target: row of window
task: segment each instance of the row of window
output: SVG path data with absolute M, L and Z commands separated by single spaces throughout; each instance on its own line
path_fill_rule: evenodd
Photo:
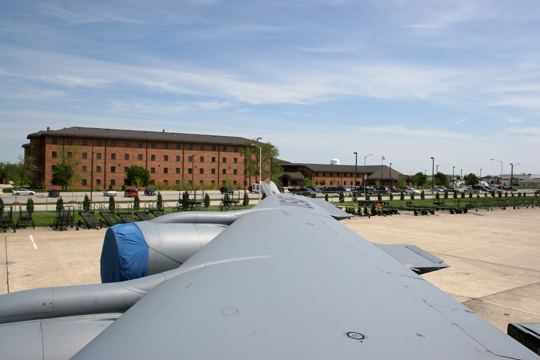
M 336 173 L 335 177 L 354 177 L 354 173 Z M 334 176 L 334 173 L 328 173 L 329 178 Z M 322 176 L 325 177 L 327 176 L 327 174 L 326 172 L 322 172 Z M 315 175 L 316 176 L 318 177 L 319 176 L 319 172 L 316 172 Z M 357 173 L 357 177 L 361 176 L 361 173 L 359 176 Z
M 96 166 L 95 173 L 102 173 L 102 166 Z M 116 173 L 116 167 L 111 165 L 110 169 L 110 173 Z M 151 167 L 149 172 L 153 174 L 157 172 L 155 167 Z M 84 173 L 88 172 L 87 166 L 82 166 L 82 172 Z M 169 172 L 169 168 L 163 168 L 163 173 L 168 174 Z M 188 167 L 188 174 L 193 174 L 193 169 Z M 199 174 L 204 174 L 204 168 L 199 168 Z M 175 169 L 176 174 L 180 174 L 180 167 Z M 225 175 L 227 174 L 227 170 L 222 168 L 222 174 Z M 128 173 L 129 167 L 124 167 L 124 173 Z M 211 173 L 212 175 L 216 174 L 216 169 L 211 169 Z M 237 175 L 238 173 L 237 169 L 233 169 L 233 175 Z M 52 170 L 54 171 L 57 165 L 52 165 Z M 244 170 L 244 174 L 248 174 L 246 170 Z
M 87 179 L 82 179 L 81 184 L 82 185 L 87 187 L 88 183 Z M 96 179 L 95 182 L 96 185 L 102 185 L 102 183 L 101 179 Z M 110 185 L 115 186 L 117 182 L 113 179 L 110 180 Z M 150 185 L 155 185 L 155 180 L 150 180 Z M 164 185 L 165 184 L 169 184 L 168 180 L 163 180 Z M 204 185 L 204 181 L 200 179 L 199 184 Z M 176 184 L 180 184 L 180 180 L 176 180 L 175 182 Z M 211 180 L 211 184 L 216 184 L 215 180 Z M 226 184 L 226 180 L 222 180 L 222 184 Z M 237 181 L 233 181 L 233 185 L 237 185 Z M 244 186 L 247 186 L 247 182 L 245 180 L 244 182 Z M 189 184 L 193 182 L 190 180 L 188 180 Z
M 59 154 L 55 151 L 52 151 L 52 158 L 57 158 Z M 102 153 L 96 153 L 96 159 L 98 160 L 102 159 Z M 110 157 L 111 160 L 116 160 L 116 154 L 111 152 Z M 169 161 L 169 155 L 163 155 L 163 161 Z M 82 154 L 82 159 L 87 159 L 88 155 L 85 151 Z M 143 161 L 143 155 L 138 153 L 138 159 L 136 160 Z M 129 154 L 124 154 L 124 160 L 130 160 Z M 156 158 L 156 155 L 151 155 L 150 160 L 155 162 Z M 67 152 L 67 158 L 72 158 L 72 152 Z M 188 162 L 193 162 L 193 156 L 188 156 Z M 204 162 L 204 156 L 199 156 L 199 162 Z M 227 158 L 223 156 L 222 160 L 223 164 L 227 162 Z M 181 157 L 176 155 L 176 161 L 179 162 L 181 161 Z M 212 157 L 211 160 L 212 164 L 216 162 L 216 157 Z M 238 163 L 238 159 L 234 158 L 232 163 Z
M 158 144 L 164 149 L 169 149 L 169 143 L 162 143 L 150 142 L 150 148 L 157 148 L 156 144 Z M 90 144 L 90 145 L 94 145 L 94 142 L 87 139 L 82 139 L 82 145 L 86 146 Z M 117 140 L 109 140 L 109 146 L 113 147 L 117 147 Z M 73 145 L 73 138 L 66 138 L 66 145 Z M 144 143 L 141 141 L 137 141 L 137 147 L 142 148 L 144 147 Z M 52 136 L 52 144 L 58 144 L 58 138 Z M 217 151 L 217 145 L 206 145 L 210 147 L 212 151 Z M 204 145 L 199 145 L 199 150 L 203 151 L 209 148 Z M 102 146 L 102 140 L 98 139 L 95 144 L 97 146 Z M 124 147 L 130 147 L 130 143 L 127 139 L 124 143 Z M 181 143 L 175 143 L 175 149 L 181 149 Z M 193 150 L 195 146 L 192 144 L 188 144 L 188 150 Z M 220 147 L 223 152 L 226 152 L 228 148 L 224 145 Z M 238 151 L 238 147 L 234 146 L 232 151 L 237 152 Z M 131 142 L 131 143 L 135 143 L 135 141 Z M 172 145 L 170 148 L 173 149 Z

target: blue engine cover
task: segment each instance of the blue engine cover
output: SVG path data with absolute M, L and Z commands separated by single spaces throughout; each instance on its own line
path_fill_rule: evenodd
M 149 248 L 142 233 L 137 225 L 133 223 L 127 223 L 114 226 L 108 229 L 105 236 L 100 262 L 101 268 L 101 279 L 102 283 L 117 282 L 129 280 L 147 276 L 148 270 L 149 252 Z

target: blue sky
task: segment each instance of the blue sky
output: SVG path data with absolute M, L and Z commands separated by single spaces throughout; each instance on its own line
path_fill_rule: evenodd
M 514 171 L 540 174 L 540 2 L 534 1 L 396 1 L 299 0 L 251 1 L 100 1 L 4 1 L 0 5 L 0 161 L 16 161 L 30 132 L 74 126 L 83 126 L 240 136 L 253 139 L 258 137 L 279 147 L 281 158 L 294 162 L 327 163 L 335 157 L 343 164 L 354 164 L 356 150 L 361 165 L 367 154 L 367 164 L 386 164 L 406 174 L 427 170 L 430 174 L 432 155 L 441 172 L 454 173 L 499 174 L 502 165 L 491 158 L 503 161 L 503 172 L 510 173 L 509 163 L 520 163 Z

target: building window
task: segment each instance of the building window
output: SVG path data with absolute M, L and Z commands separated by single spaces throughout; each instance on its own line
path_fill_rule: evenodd
M 151 142 L 151 148 L 155 148 L 156 147 L 156 143 L 155 142 Z
M 83 139 L 82 141 L 82 145 L 87 145 L 87 139 Z
M 130 146 L 129 141 L 125 141 L 125 145 L 123 146 L 128 147 Z
M 215 180 L 211 180 L 211 183 L 214 184 L 215 184 Z
M 181 149 L 181 144 L 179 143 L 176 144 L 176 149 Z
M 233 161 L 233 163 L 237 163 L 237 158 L 234 158 Z
M 226 183 L 226 181 L 224 180 L 222 180 L 222 184 L 225 185 Z
M 72 145 L 72 140 L 73 139 L 69 138 L 67 140 L 67 145 Z
M 163 180 L 164 184 L 168 184 L 168 180 L 164 180 L 164 182 Z
M 85 186 L 87 185 L 87 180 L 86 179 L 82 179 L 82 185 Z
M 226 163 L 226 159 L 227 158 L 223 157 L 222 162 L 225 163 Z
M 143 155 L 142 154 L 138 154 L 138 159 L 139 161 L 143 160 Z
M 212 151 L 216 151 L 216 146 L 214 145 L 212 145 Z
M 203 151 L 204 151 L 204 145 L 200 145 L 200 150 Z
M 101 146 L 102 144 L 101 140 L 97 140 L 97 146 Z
M 155 155 L 151 155 L 151 161 L 155 161 Z
M 234 169 L 233 172 L 234 175 L 237 175 L 237 169 Z
M 124 167 L 124 173 L 126 173 L 130 170 L 129 169 L 128 167 Z
M 101 172 L 101 166 L 96 166 L 96 172 L 99 173 Z
M 153 185 L 155 185 L 155 180 L 150 180 L 150 184 Z
M 110 146 L 113 147 L 117 146 L 116 145 L 116 141 L 115 140 L 111 140 Z
M 194 170 L 192 168 L 188 168 L 188 174 L 192 174 L 192 170 Z
M 96 185 L 101 185 L 101 179 L 96 179 Z
M 151 174 L 155 173 L 155 167 L 151 167 L 150 173 L 153 173 Z
M 52 144 L 57 144 L 57 138 L 53 137 L 52 140 Z
M 202 185 L 203 184 L 203 180 L 201 180 L 198 182 Z
M 193 162 L 193 157 L 192 156 L 188 156 L 188 162 Z
M 87 172 L 87 166 L 82 166 L 82 172 Z
M 179 162 L 180 160 L 180 156 L 176 156 L 176 161 Z
M 216 173 L 216 169 L 211 169 L 211 174 L 215 174 Z
M 125 154 L 124 157 L 125 160 L 129 160 L 129 154 Z
M 222 169 L 222 174 L 225 175 L 226 173 L 226 169 Z
M 200 158 L 200 162 L 204 162 L 204 157 L 201 156 Z
M 175 170 L 177 175 L 178 174 L 180 173 L 180 168 L 176 168 Z
M 68 159 L 72 158 L 72 152 L 67 152 L 67 157 Z
M 234 152 L 237 152 L 238 151 L 238 147 L 235 146 L 234 148 Z
M 216 162 L 216 158 L 214 157 L 212 157 L 212 163 L 215 163 Z
M 115 186 L 115 180 L 113 179 L 110 180 L 110 185 Z
M 226 152 L 227 151 L 227 147 L 225 146 L 223 146 L 222 149 L 223 152 Z
M 84 152 L 82 154 L 82 159 L 87 159 L 87 154 L 88 153 Z
M 193 145 L 191 144 L 188 145 L 188 150 L 192 150 L 193 149 Z
M 138 142 L 138 147 L 141 148 L 143 147 L 143 142 L 141 141 Z
M 164 149 L 168 149 L 168 145 L 170 145 L 168 143 L 164 143 Z
M 115 160 L 116 158 L 116 157 L 115 153 L 111 153 L 111 160 Z
M 111 166 L 110 171 L 111 173 L 115 173 L 115 167 L 113 166 Z
M 56 165 L 52 165 L 52 171 L 53 171 L 58 167 Z
M 178 180 L 176 180 L 175 183 L 178 184 L 181 182 Z
M 168 172 L 168 168 L 163 168 L 165 174 L 169 173 Z
M 234 182 L 233 180 L 233 185 L 236 185 L 237 183 L 236 179 Z
M 202 168 L 200 168 L 199 171 L 200 174 L 204 174 L 204 169 Z
M 96 153 L 96 159 L 99 160 L 101 159 L 101 153 Z
M 57 158 L 57 153 L 58 152 L 54 151 L 52 153 L 52 158 Z
M 168 161 L 168 155 L 164 155 L 164 161 Z

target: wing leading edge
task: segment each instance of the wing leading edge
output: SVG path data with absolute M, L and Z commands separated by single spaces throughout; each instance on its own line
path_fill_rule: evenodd
M 177 270 L 178 275 L 152 290 L 76 355 L 74 359 L 115 358 L 232 358 L 236 359 L 297 358 L 357 358 L 444 359 L 536 358 L 525 348 L 464 306 L 416 274 L 382 249 L 362 238 L 338 222 L 325 210 L 309 199 L 283 195 L 272 195 L 250 212 L 243 215 Z

